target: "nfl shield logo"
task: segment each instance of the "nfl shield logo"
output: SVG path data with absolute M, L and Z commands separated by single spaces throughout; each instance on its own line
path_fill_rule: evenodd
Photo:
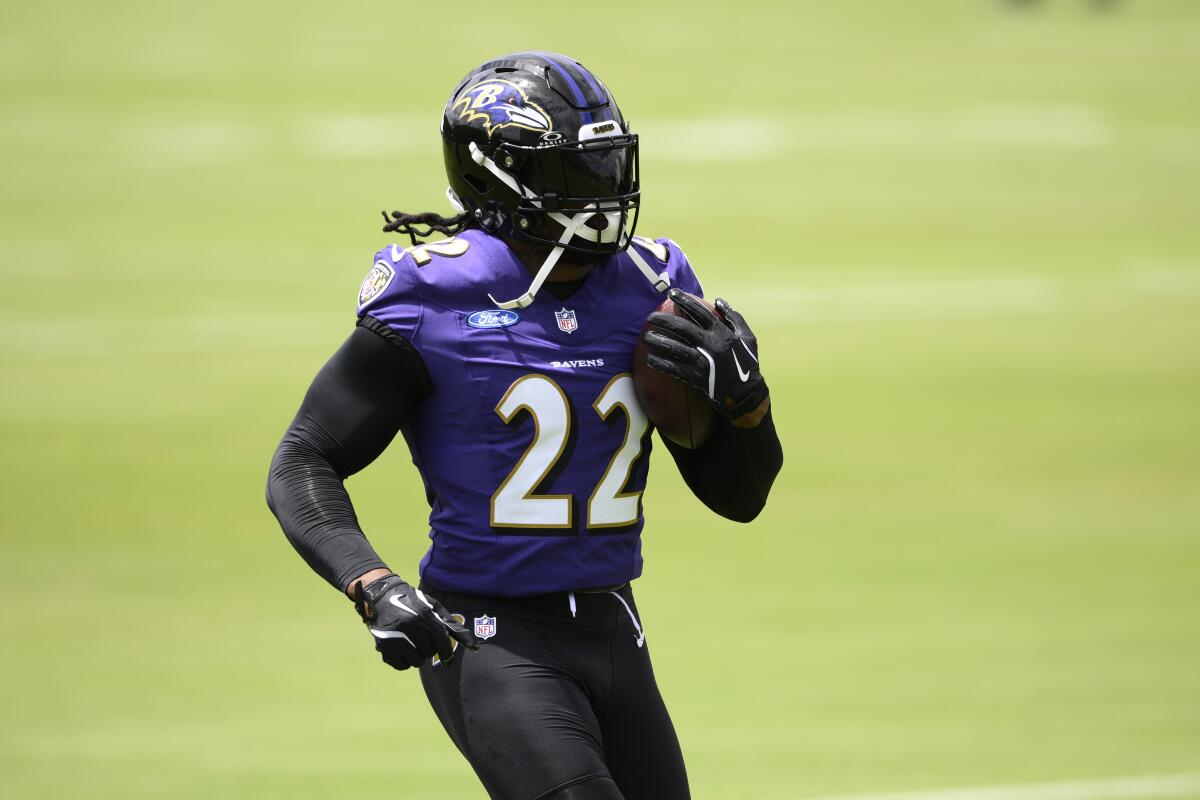
M 496 618 L 493 616 L 474 617 L 474 631 L 476 636 L 481 640 L 486 640 L 496 635 Z
M 569 334 L 574 332 L 578 327 L 578 323 L 575 311 L 564 308 L 559 311 L 555 312 L 558 327 L 562 331 Z

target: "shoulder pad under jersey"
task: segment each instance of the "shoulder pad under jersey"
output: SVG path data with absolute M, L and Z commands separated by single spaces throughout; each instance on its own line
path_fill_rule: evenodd
M 659 271 L 665 267 L 672 286 L 699 297 L 703 297 L 703 288 L 690 263 L 681 249 L 673 240 L 664 237 L 653 239 L 635 235 L 632 239 L 631 247 L 637 247 L 639 252 L 654 270 Z
M 406 248 L 393 244 L 377 252 L 372 266 L 360 287 L 357 303 L 358 316 L 369 315 L 384 322 L 411 341 L 416 335 L 430 291 L 436 290 L 440 276 L 443 282 L 455 283 L 455 275 L 443 274 L 441 262 L 447 259 L 456 259 L 467 254 L 470 247 L 469 238 L 462 235 Z M 454 273 L 463 271 L 455 268 Z

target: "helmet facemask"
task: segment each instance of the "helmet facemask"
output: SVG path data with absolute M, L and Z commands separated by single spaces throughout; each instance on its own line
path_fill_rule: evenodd
M 495 159 L 506 166 L 512 160 L 512 168 L 524 190 L 513 212 L 513 232 L 518 237 L 546 245 L 558 246 L 563 232 L 576 213 L 586 210 L 594 215 L 568 241 L 560 243 L 566 251 L 583 255 L 608 255 L 626 250 L 636 227 L 640 202 L 638 171 L 638 143 L 636 134 L 620 134 L 534 147 L 526 147 L 505 143 L 497 148 Z

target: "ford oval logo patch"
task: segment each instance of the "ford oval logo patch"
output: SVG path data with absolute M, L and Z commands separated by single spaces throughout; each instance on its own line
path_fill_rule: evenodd
M 516 324 L 520 318 L 516 311 L 506 310 L 482 310 L 471 313 L 467 319 L 467 324 L 472 327 L 485 329 L 506 327 Z

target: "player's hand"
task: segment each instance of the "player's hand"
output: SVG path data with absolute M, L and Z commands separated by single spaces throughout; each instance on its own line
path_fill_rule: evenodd
M 749 415 L 765 413 L 769 392 L 759 368 L 757 340 L 743 317 L 721 298 L 714 301 L 720 316 L 698 299 L 675 288 L 667 295 L 688 318 L 657 312 L 649 317 L 650 328 L 643 338 L 649 350 L 646 363 L 652 368 L 690 384 L 705 393 L 723 416 L 735 423 Z
M 454 653 L 452 639 L 472 649 L 478 649 L 478 643 L 472 631 L 454 619 L 438 600 L 428 596 L 394 574 L 377 579 L 364 587 L 360 581 L 355 584 L 353 595 L 355 607 L 374 639 L 376 648 L 384 662 L 398 670 L 416 667 L 436 654 L 444 662 L 450 661 Z

